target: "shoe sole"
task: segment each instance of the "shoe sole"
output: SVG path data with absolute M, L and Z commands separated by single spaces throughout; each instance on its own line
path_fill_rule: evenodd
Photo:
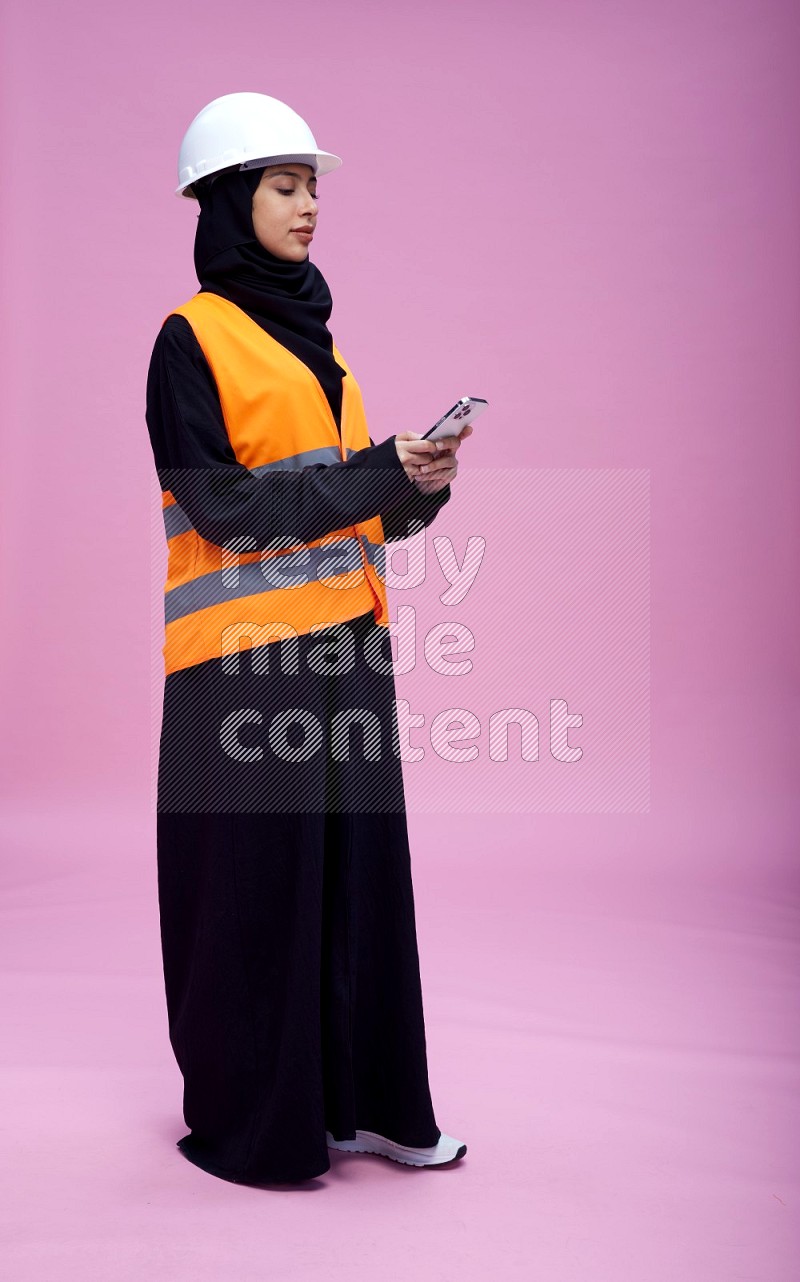
M 421 1150 L 415 1150 L 407 1146 L 402 1146 L 374 1133 L 363 1131 L 357 1131 L 356 1139 L 337 1141 L 327 1132 L 327 1146 L 338 1151 L 351 1152 L 364 1152 L 386 1157 L 396 1162 L 417 1167 L 426 1167 L 446 1165 L 461 1159 L 467 1153 L 467 1144 L 461 1144 L 455 1154 L 447 1158 L 433 1159 Z

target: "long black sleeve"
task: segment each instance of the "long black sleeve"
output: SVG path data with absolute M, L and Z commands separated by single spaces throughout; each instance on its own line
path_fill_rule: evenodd
M 438 512 L 451 497 L 451 492 L 449 484 L 433 494 L 424 494 L 412 483 L 413 489 L 391 508 L 380 513 L 386 543 L 406 538 L 419 531 L 420 523 L 424 527 L 430 525 Z M 414 526 L 409 528 L 414 521 Z
M 308 543 L 353 523 L 385 515 L 395 538 L 404 537 L 413 516 L 427 524 L 449 495 L 449 488 L 431 496 L 422 495 L 407 476 L 397 454 L 393 437 L 352 454 L 345 462 L 312 465 L 296 471 L 273 470 L 257 476 L 237 460 L 229 440 L 213 375 L 188 320 L 180 315 L 168 316 L 155 341 L 148 372 L 146 419 L 161 489 L 169 490 L 201 537 L 219 546 L 249 535 L 259 550 L 275 545 L 277 539 Z

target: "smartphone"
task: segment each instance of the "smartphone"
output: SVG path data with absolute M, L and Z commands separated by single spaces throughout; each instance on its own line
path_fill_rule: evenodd
M 446 414 L 442 416 L 432 428 L 424 434 L 423 439 L 435 440 L 443 437 L 457 435 L 465 425 L 472 422 L 486 408 L 488 403 L 485 399 L 472 397 L 462 397 Z

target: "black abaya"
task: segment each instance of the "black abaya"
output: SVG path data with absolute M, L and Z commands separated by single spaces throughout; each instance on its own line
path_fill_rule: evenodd
M 371 612 L 326 633 L 268 644 L 268 671 L 256 671 L 247 652 L 234 676 L 217 659 L 170 673 L 165 682 L 158 788 L 158 892 L 170 1041 L 184 1079 L 184 1117 L 190 1132 L 179 1143 L 187 1158 L 227 1179 L 255 1182 L 302 1181 L 329 1170 L 325 1131 L 342 1140 L 368 1129 L 404 1145 L 433 1146 L 440 1136 L 430 1097 L 410 861 L 391 667 L 374 659 L 391 655 L 386 628 L 377 628 L 382 644 L 367 663 L 364 647 L 377 631 Z M 157 468 L 217 468 L 229 445 L 207 366 L 183 317 L 170 317 L 158 338 L 148 381 L 148 422 Z M 450 493 L 424 497 L 409 485 L 407 496 L 383 515 L 386 538 L 405 536 L 412 515 L 427 524 Z M 297 725 L 271 740 L 275 718 L 292 707 L 321 728 L 322 744 L 303 761 L 288 760 L 304 738 Z M 331 720 L 337 711 L 360 709 L 371 730 L 352 729 L 349 762 L 332 754 Z M 319 659 L 321 640 L 332 641 L 334 676 Z M 336 662 L 349 638 L 352 664 L 344 673 Z M 187 408 L 203 425 L 203 432 L 186 430 Z
M 184 1080 L 184 1117 L 192 1132 L 180 1142 L 185 1155 L 218 1175 L 245 1181 L 304 1180 L 329 1170 L 325 1130 L 338 1139 L 353 1138 L 357 1128 L 374 1131 L 405 1145 L 429 1146 L 440 1138 L 429 1091 L 412 883 L 400 761 L 391 744 L 383 743 L 381 762 L 369 762 L 371 785 L 364 789 L 359 732 L 353 732 L 350 762 L 332 762 L 322 750 L 313 757 L 307 808 L 275 813 L 158 811 L 158 884 L 170 1037 Z M 216 722 L 209 709 L 256 708 L 265 714 L 256 739 L 266 745 L 269 718 L 286 707 L 286 682 L 246 670 L 232 680 L 215 660 L 167 677 L 158 796 L 170 802 L 176 784 L 172 771 L 183 755 L 184 777 L 209 769 Z M 364 643 L 376 626 L 371 613 L 346 623 L 355 641 L 356 662 L 350 672 L 331 677 L 309 670 L 305 660 L 320 638 L 300 637 L 301 686 L 293 686 L 292 699 L 327 723 L 339 708 L 370 707 L 385 727 L 392 727 L 393 677 L 377 675 L 364 658 Z M 251 804 L 260 791 L 249 783 L 236 786 Z M 278 653 L 288 642 L 271 644 L 278 673 Z M 216 732 L 217 757 L 224 757 Z

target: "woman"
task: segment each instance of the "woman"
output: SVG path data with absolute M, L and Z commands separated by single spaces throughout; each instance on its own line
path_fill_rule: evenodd
M 147 423 L 162 492 L 169 559 L 165 597 L 165 687 L 158 776 L 157 855 L 160 921 L 170 1041 L 184 1079 L 185 1157 L 212 1174 L 239 1182 L 300 1182 L 329 1170 L 328 1148 L 374 1152 L 411 1165 L 436 1165 L 462 1157 L 467 1146 L 439 1131 L 431 1103 L 382 555 L 384 543 L 427 526 L 449 496 L 461 437 L 434 444 L 406 431 L 374 446 L 367 432 L 360 390 L 326 325 L 333 303 L 325 280 L 308 255 L 318 217 L 317 178 L 342 162 L 319 149 L 306 123 L 283 103 L 260 94 L 233 94 L 214 101 L 194 119 L 181 146 L 178 193 L 199 201 L 194 257 L 201 290 L 167 317 L 154 344 L 147 384 Z

